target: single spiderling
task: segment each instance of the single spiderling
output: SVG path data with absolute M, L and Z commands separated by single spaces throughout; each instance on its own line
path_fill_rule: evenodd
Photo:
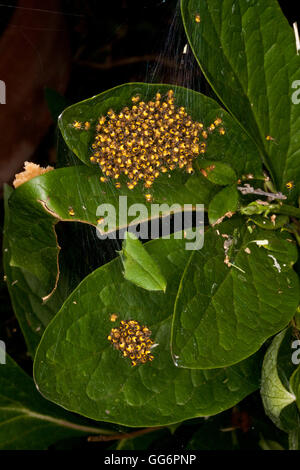
M 72 123 L 73 128 L 77 130 L 81 130 L 82 128 L 82 123 L 78 121 L 74 121 L 73 125 Z
M 268 135 L 264 138 L 266 138 L 266 140 L 275 144 L 278 145 L 278 143 L 277 143 L 275 138 L 269 135 Z

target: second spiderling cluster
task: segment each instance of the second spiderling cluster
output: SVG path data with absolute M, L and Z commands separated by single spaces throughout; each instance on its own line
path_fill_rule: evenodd
M 150 338 L 151 332 L 148 327 L 141 325 L 136 320 L 131 320 L 127 321 L 121 321 L 119 328 L 113 328 L 110 333 L 107 339 L 111 342 L 115 349 L 119 350 L 125 358 L 129 358 L 133 367 L 139 364 L 143 364 L 154 359 L 154 357 L 151 353 L 151 349 L 153 348 L 154 344 L 153 340 Z

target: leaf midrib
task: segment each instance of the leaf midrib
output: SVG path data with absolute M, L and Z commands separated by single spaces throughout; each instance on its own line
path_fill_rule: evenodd
M 4 421 L 0 421 L 0 427 L 4 425 L 13 419 L 15 420 L 24 417 L 32 419 L 36 419 L 47 422 L 54 425 L 74 430 L 75 431 L 88 433 L 95 434 L 113 434 L 113 432 L 103 429 L 87 426 L 76 424 L 69 421 L 43 414 L 32 411 L 27 408 L 21 407 L 0 407 L 0 412 L 3 411 L 16 412 L 20 414 L 12 418 Z

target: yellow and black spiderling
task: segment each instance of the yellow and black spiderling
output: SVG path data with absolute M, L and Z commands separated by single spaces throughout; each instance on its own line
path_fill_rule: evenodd
M 72 123 L 73 128 L 77 130 L 81 130 L 82 128 L 82 123 L 78 121 L 75 120 L 73 124 Z
M 154 343 L 150 336 L 151 336 L 151 332 L 148 327 L 141 325 L 136 320 L 122 321 L 120 323 L 119 328 L 113 328 L 107 338 L 114 347 L 121 352 L 123 357 L 130 359 L 133 367 L 139 364 L 143 364 L 154 359 L 154 357 L 151 353 Z
M 146 189 L 150 189 L 156 179 L 163 173 L 184 168 L 187 173 L 193 173 L 193 161 L 200 155 L 205 153 L 207 145 L 205 141 L 208 137 L 223 121 L 218 117 L 205 131 L 203 123 L 194 121 L 183 106 L 179 107 L 175 106 L 174 94 L 173 90 L 169 90 L 164 99 L 159 92 L 152 101 L 145 102 L 138 96 L 132 97 L 132 106 L 123 108 L 119 113 L 109 109 L 106 116 L 101 116 L 98 120 L 95 139 L 92 145 L 92 154 L 90 158 L 91 162 L 99 165 L 103 174 L 100 182 L 105 182 L 109 179 L 114 181 L 117 188 L 122 187 L 119 181 L 120 175 L 126 175 L 128 179 L 127 186 L 132 191 L 140 182 Z M 147 194 L 149 200 L 152 195 Z

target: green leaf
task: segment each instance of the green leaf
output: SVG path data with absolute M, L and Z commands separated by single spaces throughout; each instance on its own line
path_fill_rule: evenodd
M 123 244 L 123 249 L 121 253 L 121 257 L 123 262 L 125 271 L 124 274 L 125 279 L 132 282 L 138 286 L 150 291 L 166 291 L 166 280 L 162 275 L 158 266 L 153 260 L 144 247 L 142 243 L 138 240 L 136 236 L 129 232 L 127 232 Z
M 296 183 L 290 198 L 296 201 L 300 187 L 300 163 L 299 136 L 300 106 L 292 101 L 295 90 L 295 81 L 299 79 L 300 57 L 296 52 L 295 38 L 293 30 L 282 13 L 276 0 L 265 0 L 261 2 L 254 0 L 229 0 L 222 2 L 218 0 L 182 0 L 181 4 L 183 20 L 190 45 L 209 83 L 228 110 L 232 113 L 259 148 L 264 161 L 271 172 L 278 189 L 288 192 L 284 185 L 291 180 Z M 196 22 L 196 15 L 199 15 L 200 22 Z
M 35 380 L 42 395 L 65 408 L 95 419 L 136 427 L 141 426 L 155 426 L 176 423 L 188 418 L 215 414 L 231 406 L 256 389 L 259 370 L 256 357 L 229 368 L 207 371 L 199 371 L 177 368 L 172 359 L 170 352 L 170 336 L 172 312 L 181 273 L 190 253 L 185 250 L 185 240 L 172 239 L 157 239 L 146 244 L 146 249 L 161 271 L 167 282 L 167 293 L 146 291 L 125 280 L 122 274 L 122 264 L 119 258 L 96 270 L 83 281 L 68 299 L 46 330 L 37 351 L 34 367 Z M 134 319 L 151 328 L 153 341 L 158 345 L 153 349 L 154 361 L 135 367 L 114 348 L 106 338 L 112 327 L 118 325 L 119 320 Z M 111 322 L 111 313 L 118 315 L 116 324 Z
M 279 443 L 275 441 L 266 439 L 262 436 L 261 437 L 259 444 L 263 451 L 264 450 L 285 450 L 283 446 Z
M 281 228 L 289 223 L 289 216 L 283 215 L 277 215 L 275 220 L 274 221 L 267 217 L 258 215 L 254 215 L 250 217 L 249 217 L 248 221 L 253 221 L 256 225 L 265 230 L 276 230 L 280 228 Z
M 212 200 L 209 205 L 208 211 L 209 223 L 213 225 L 220 223 L 227 213 L 231 217 L 236 210 L 238 206 L 239 194 L 237 190 L 236 185 L 226 187 L 217 193 Z
M 291 373 L 295 368 L 291 360 L 292 358 L 293 350 L 291 347 L 291 333 L 290 329 L 286 329 L 278 334 L 273 340 L 267 351 L 264 360 L 262 369 L 261 392 L 262 399 L 265 411 L 269 418 L 274 422 L 276 426 L 285 431 L 290 432 L 299 427 L 299 414 L 296 407 L 296 397 L 292 388 L 291 379 Z
M 111 232 L 118 229 L 121 224 L 124 228 L 130 223 L 151 219 L 151 204 L 146 202 L 143 193 L 129 190 L 126 186 L 120 190 L 99 181 L 100 169 L 83 166 L 62 168 L 33 179 L 17 188 L 10 196 L 8 203 L 11 215 L 8 228 L 10 255 L 9 264 L 13 267 L 19 267 L 36 277 L 38 281 L 43 281 L 40 287 L 41 295 L 45 300 L 51 297 L 56 287 L 58 279 L 58 260 L 59 248 L 57 244 L 55 229 L 55 224 L 61 221 L 86 223 L 97 227 L 97 208 L 102 204 L 110 204 L 115 208 L 116 218 L 111 228 Z M 171 206 L 175 203 L 181 205 L 188 204 L 207 203 L 213 195 L 214 186 L 201 175 L 194 175 L 186 180 L 186 175 L 179 173 L 172 175 L 172 186 L 169 178 L 162 178 L 160 185 L 153 189 L 153 202 Z M 137 215 L 128 216 L 127 222 L 122 219 L 128 208 L 134 204 L 143 204 L 146 211 L 146 216 L 137 210 Z M 123 199 L 118 198 L 123 195 Z
M 238 125 L 215 101 L 197 92 L 184 88 L 172 85 L 158 84 L 130 83 L 116 87 L 84 101 L 71 106 L 64 111 L 59 120 L 59 124 L 63 137 L 70 148 L 85 164 L 90 165 L 91 147 L 94 137 L 96 124 L 99 117 L 106 114 L 111 107 L 117 113 L 126 106 L 132 107 L 131 97 L 138 95 L 145 101 L 153 99 L 158 91 L 163 95 L 170 89 L 174 90 L 175 105 L 186 107 L 188 113 L 195 120 L 201 122 L 207 127 L 218 117 L 222 120 L 222 125 L 226 131 L 225 135 L 220 135 L 217 130 L 208 136 L 206 158 L 213 161 L 221 161 L 230 165 L 240 176 L 244 173 L 252 173 L 258 176 L 262 175 L 261 165 L 258 152 L 255 146 Z M 72 126 L 75 121 L 91 123 L 91 130 L 87 131 L 79 131 Z M 156 180 L 155 185 L 159 185 L 162 175 Z
M 40 280 L 25 269 L 11 266 L 10 263 L 11 254 L 9 242 L 10 236 L 10 232 L 8 228 L 10 213 L 8 205 L 8 199 L 14 193 L 13 189 L 4 184 L 5 216 L 3 238 L 3 263 L 6 282 L 13 308 L 17 318 L 26 342 L 29 354 L 34 357 L 35 351 L 45 328 L 53 317 L 57 312 L 71 291 L 68 280 L 65 276 L 61 277 L 56 290 L 50 300 L 46 303 L 42 302 L 43 289 Z
M 294 394 L 296 398 L 296 403 L 298 407 L 299 411 L 300 409 L 300 366 L 298 367 L 297 367 L 290 378 L 290 383 L 291 389 Z M 298 356 L 299 356 L 300 342 L 298 342 Z M 299 357 L 298 358 L 299 361 Z
M 249 356 L 259 349 L 265 340 L 286 326 L 294 314 L 299 303 L 299 284 L 298 277 L 292 268 L 297 259 L 297 249 L 294 242 L 287 241 L 289 234 L 261 230 L 257 226 L 251 235 L 240 217 L 225 222 L 206 232 L 203 250 L 193 252 L 181 280 L 174 311 L 172 338 L 172 353 L 180 367 L 207 369 L 231 365 Z
M 37 391 L 31 378 L 7 355 L 5 365 L 0 365 L 0 450 L 33 450 L 46 449 L 52 444 L 62 439 L 89 434 L 111 434 L 109 430 L 99 428 L 95 426 L 91 426 L 88 421 L 64 411 L 46 401 Z
M 299 450 L 300 448 L 300 434 L 299 425 L 298 428 L 296 428 L 289 432 L 289 450 Z

